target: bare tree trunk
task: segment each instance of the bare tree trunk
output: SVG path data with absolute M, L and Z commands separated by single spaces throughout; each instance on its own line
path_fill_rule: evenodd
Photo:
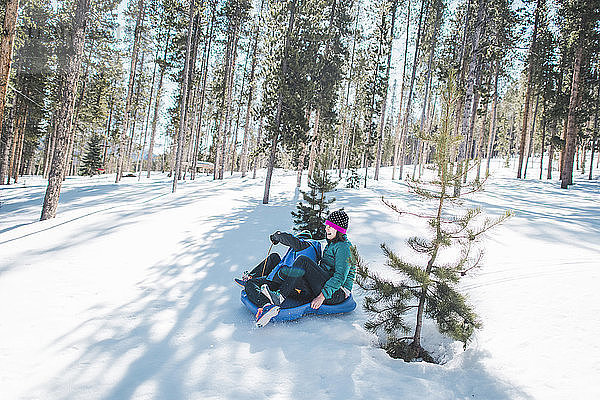
M 180 109 L 179 124 L 177 138 L 177 146 L 174 171 L 173 176 L 172 193 L 176 192 L 178 179 L 180 177 L 184 143 L 184 135 L 187 109 L 189 72 L 191 65 L 191 54 L 192 34 L 195 11 L 195 0 L 190 0 L 189 9 L 189 16 L 187 36 L 185 61 L 183 74 L 182 91 L 182 95 Z
M 258 39 L 260 31 L 260 22 L 262 18 L 262 11 L 264 0 L 262 0 L 258 18 L 259 20 L 256 25 L 254 39 L 252 47 L 252 58 L 250 75 L 249 80 L 249 89 L 245 116 L 244 131 L 242 142 L 242 148 L 240 164 L 241 164 L 241 177 L 246 177 L 248 166 L 248 155 L 249 137 L 250 119 L 251 115 L 254 92 L 256 85 L 255 78 L 256 66 L 258 59 Z
M 404 142 L 408 129 L 408 123 L 410 115 L 414 84 L 416 76 L 417 63 L 419 51 L 419 47 L 422 33 L 421 30 L 425 7 L 427 0 L 422 0 L 418 26 L 417 31 L 417 35 L 414 54 L 411 79 L 410 83 L 406 109 L 404 113 L 404 117 L 401 137 L 400 146 L 400 162 L 399 179 L 402 180 L 402 177 L 404 165 Z
M 192 180 L 195 179 L 196 170 L 198 155 L 199 143 L 201 139 L 202 121 L 203 118 L 206 93 L 208 65 L 210 57 L 212 46 L 213 33 L 216 13 L 216 4 L 212 3 L 211 21 L 208 36 L 208 40 L 203 51 L 202 70 L 202 77 L 201 88 L 202 92 L 198 114 L 198 120 L 197 129 L 198 135 L 194 150 L 194 157 L 192 175 Z
M 576 115 L 580 100 L 581 67 L 583 56 L 583 43 L 578 43 L 575 52 L 575 56 L 573 66 L 573 76 L 572 81 L 568 115 L 566 124 L 567 128 L 565 139 L 565 159 L 563 162 L 563 169 L 561 175 L 561 188 L 565 189 L 573 183 L 573 173 L 574 155 L 577 144 L 577 132 Z
M 0 127 L 2 127 L 5 107 L 8 84 L 12 60 L 13 43 L 15 35 L 18 12 L 19 0 L 6 0 L 5 5 L 5 13 L 2 32 L 0 34 Z M 0 129 L 0 140 L 2 136 L 2 129 Z
M 594 161 L 594 157 L 596 146 L 597 140 L 595 136 L 598 135 L 598 117 L 600 105 L 600 102 L 596 102 L 596 107 L 594 115 L 593 134 L 594 136 L 591 142 L 592 149 L 591 152 L 590 166 L 589 171 L 589 175 L 588 180 L 592 180 L 593 165 Z M 600 98 L 600 83 L 597 86 L 597 98 Z
M 315 168 L 316 161 L 319 130 L 320 120 L 320 108 L 318 108 L 316 112 L 313 127 L 313 131 L 311 139 L 308 145 L 310 149 L 310 153 L 308 169 L 308 177 L 312 176 Z
M 122 176 L 124 160 L 126 151 L 126 141 L 130 123 L 132 108 L 132 104 L 134 93 L 135 73 L 136 75 L 138 52 L 144 17 L 144 0 L 138 0 L 138 11 L 134 34 L 134 41 L 133 45 L 130 65 L 129 78 L 124 117 L 125 118 L 124 127 L 120 135 L 115 183 L 119 182 Z
M 461 128 L 460 133 L 463 139 L 462 143 L 459 150 L 459 157 L 457 165 L 457 171 L 454 189 L 454 196 L 457 197 L 460 195 L 462 174 L 466 172 L 466 167 L 463 173 L 462 161 L 468 159 L 468 143 L 472 124 L 477 105 L 475 101 L 477 96 L 474 92 L 477 78 L 476 70 L 479 63 L 479 45 L 487 3 L 487 0 L 479 0 L 477 15 L 477 21 L 474 33 L 472 39 L 471 50 L 472 54 L 469 63 L 467 79 L 467 84 L 461 120 Z
M 225 125 L 223 141 L 221 143 L 221 154 L 219 172 L 219 179 L 223 179 L 224 175 L 224 169 L 226 161 L 226 146 L 230 131 L 231 125 L 231 117 L 230 119 L 232 104 L 232 98 L 234 82 L 237 53 L 239 34 L 238 28 L 237 27 L 233 33 L 232 55 L 229 72 L 226 95 Z
M 283 97 L 283 87 L 280 87 L 279 89 L 275 120 L 275 130 L 272 141 L 265 182 L 265 188 L 263 198 L 263 204 L 268 204 L 269 198 L 270 185 L 273 172 L 280 133 L 280 127 Z M 287 72 L 288 56 L 288 49 L 290 37 L 292 33 L 296 9 L 296 0 L 292 0 L 291 4 L 289 20 L 285 39 L 283 59 L 282 60 L 280 74 L 280 85 L 285 85 L 284 78 Z
M 435 10 L 436 14 L 433 26 L 432 42 L 427 67 L 427 71 L 425 83 L 425 90 L 419 130 L 423 134 L 425 125 L 426 111 L 429 100 L 432 75 L 432 66 L 437 40 L 438 25 L 441 17 L 440 13 L 442 9 Z M 413 166 L 413 180 L 418 166 L 420 171 L 421 159 L 424 148 L 421 139 L 417 138 L 417 144 L 418 151 L 416 160 L 418 161 Z
M 167 36 L 165 42 L 163 57 L 161 63 L 158 84 L 154 107 L 152 124 L 150 140 L 147 158 L 147 178 L 150 178 L 150 173 L 152 169 L 153 157 L 153 152 L 155 143 L 157 122 L 158 122 L 158 115 L 160 107 L 160 102 L 163 90 L 163 82 L 166 65 L 165 66 L 169 43 L 171 34 L 169 29 L 167 32 Z
M 498 85 L 499 69 L 500 61 L 496 60 L 495 70 L 494 77 L 494 91 L 492 107 L 492 118 L 490 126 L 488 142 L 487 153 L 486 176 L 490 175 L 489 174 L 490 168 L 490 162 L 492 157 L 496 134 L 497 114 L 498 90 Z
M 535 137 L 535 129 L 539 100 L 539 96 L 540 95 L 536 96 L 536 101 L 533 115 L 531 132 L 529 136 L 528 150 L 527 153 L 524 169 L 523 177 L 525 180 L 527 171 L 529 159 L 532 155 L 533 146 Z
M 403 142 L 403 135 L 401 138 L 402 126 L 402 121 L 403 101 L 405 89 L 405 82 L 407 58 L 409 39 L 410 18 L 411 0 L 408 0 L 406 24 L 406 34 L 405 49 L 403 59 L 403 67 L 400 98 L 397 120 L 395 130 L 395 135 L 394 158 L 392 174 L 392 180 L 395 179 L 396 168 L 398 164 L 399 151 L 401 142 Z M 400 180 L 401 178 L 402 172 L 400 172 Z
M 17 137 L 18 139 L 16 147 L 15 145 L 14 166 L 12 175 L 13 177 L 13 182 L 17 184 L 20 173 L 22 161 L 22 155 L 24 143 L 25 130 L 27 119 L 27 106 L 25 106 L 25 111 L 24 115 L 20 118 L 20 125 L 17 131 Z
M 542 179 L 543 171 L 544 151 L 545 147 L 546 127 L 546 99 L 544 99 L 543 102 L 542 126 L 541 129 L 542 133 L 541 142 L 541 147 L 540 168 L 540 173 L 539 177 L 540 181 Z
M 521 178 L 522 172 L 526 141 L 527 137 L 530 102 L 532 88 L 533 70 L 533 56 L 536 44 L 536 41 L 540 8 L 543 0 L 538 0 L 535 12 L 533 33 L 528 62 L 527 75 L 527 87 L 525 99 L 521 139 L 519 150 L 519 159 L 517 167 L 517 178 Z
M 63 83 L 58 98 L 60 99 L 56 117 L 57 128 L 55 153 L 52 162 L 49 179 L 41 215 L 41 221 L 55 217 L 65 170 L 69 129 L 69 121 L 71 121 L 76 94 L 85 37 L 85 29 L 91 0 L 78 0 L 73 20 L 71 41 L 66 53 Z
M 305 142 L 302 151 L 302 153 L 298 162 L 297 171 L 297 176 L 296 187 L 299 188 L 301 187 L 301 183 L 302 173 L 307 155 L 310 148 L 310 144 L 313 139 L 312 135 L 306 144 Z M 310 115 L 311 111 L 308 107 L 305 113 L 306 120 L 310 120 Z
M 13 127 L 15 110 L 14 112 L 14 106 L 9 109 L 9 113 L 8 118 L 3 119 L 3 123 L 0 127 L 3 131 L 7 131 L 4 139 L 4 146 L 1 153 L 2 158 L 0 160 L 0 185 L 9 184 L 5 180 L 5 176 L 10 177 L 8 172 L 9 168 L 9 164 L 10 152 L 12 146 L 14 129 Z
M 383 95 L 383 103 L 381 109 L 381 114 L 379 123 L 378 142 L 378 147 L 374 179 L 379 180 L 379 173 L 383 149 L 385 117 L 386 115 L 387 99 L 389 78 L 391 66 L 391 59 L 393 47 L 394 32 L 394 28 L 396 16 L 397 4 L 397 0 L 392 1 L 392 9 L 390 33 L 389 49 L 388 53 L 385 76 L 385 87 Z
M 262 134 L 263 120 L 264 119 L 260 118 L 259 123 L 258 131 L 256 141 L 256 146 L 255 146 L 257 149 L 262 138 Z M 259 163 L 260 156 L 261 155 L 257 153 L 254 158 L 253 167 L 253 175 L 252 179 L 256 179 L 257 168 Z
M 485 126 L 487 122 L 488 114 L 489 110 L 487 101 L 485 107 L 484 115 L 482 119 L 477 141 L 475 153 L 475 162 L 477 162 L 477 171 L 475 180 L 478 182 L 480 180 L 481 168 L 481 156 L 483 144 Z

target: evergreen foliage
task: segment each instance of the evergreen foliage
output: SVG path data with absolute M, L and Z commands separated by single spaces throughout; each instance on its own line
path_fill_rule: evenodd
M 356 169 L 351 169 L 348 173 L 349 176 L 346 179 L 346 187 L 349 188 L 358 188 L 360 184 L 360 177 L 357 172 Z
M 456 95 L 452 75 L 450 75 L 443 97 L 444 105 L 441 127 L 421 138 L 435 147 L 434 163 L 437 176 L 429 182 L 415 180 L 409 181 L 409 187 L 421 200 L 435 203 L 436 213 L 432 216 L 419 216 L 427 219 L 431 234 L 427 237 L 411 237 L 407 244 L 414 252 L 427 256 L 428 260 L 424 266 L 405 261 L 384 243 L 381 247 L 387 259 L 386 265 L 403 277 L 400 281 L 383 279 L 360 263 L 357 269 L 357 283 L 369 293 L 365 299 L 364 309 L 373 317 L 364 325 L 369 331 L 385 333 L 386 340 L 383 346 L 391 356 L 409 361 L 419 358 L 429 361 L 434 361 L 421 345 L 421 329 L 424 316 L 435 320 L 441 333 L 461 342 L 466 346 L 475 329 L 481 327 L 481 322 L 463 294 L 458 291 L 457 284 L 467 272 L 478 266 L 483 253 L 475 246 L 484 233 L 510 216 L 510 211 L 496 219 L 480 218 L 480 209 L 468 209 L 458 216 L 450 208 L 459 199 L 450 192 L 455 179 L 462 179 L 464 175 L 456 176 L 450 167 L 451 155 L 460 143 L 460 136 L 452 136 L 453 122 L 451 117 Z M 444 250 L 460 250 L 460 256 L 449 263 L 442 254 Z M 483 182 L 471 182 L 464 186 L 471 193 L 482 189 Z M 415 326 L 410 325 L 405 319 L 408 312 L 417 309 Z M 391 209 L 401 214 L 402 210 L 383 200 Z
M 325 238 L 325 230 L 324 226 L 325 218 L 328 214 L 329 205 L 335 201 L 335 197 L 327 198 L 325 194 L 333 190 L 336 186 L 338 181 L 332 179 L 325 168 L 326 163 L 321 159 L 318 163 L 317 167 L 309 179 L 308 185 L 310 189 L 309 191 L 301 191 L 305 203 L 299 203 L 297 207 L 297 212 L 292 212 L 296 226 L 293 230 L 300 231 L 306 230 L 310 231 L 314 239 L 320 240 Z
M 80 170 L 80 174 L 92 176 L 98 173 L 98 169 L 102 167 L 102 137 L 97 134 L 93 134 L 90 138 L 87 144 L 87 148 L 81 164 Z

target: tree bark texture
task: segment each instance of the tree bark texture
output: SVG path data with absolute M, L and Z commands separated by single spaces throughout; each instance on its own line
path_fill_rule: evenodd
M 90 5 L 90 0 L 78 0 L 72 26 L 71 39 L 66 54 L 63 84 L 58 96 L 60 100 L 56 116 L 56 145 L 49 175 L 49 179 L 40 220 L 46 220 L 55 217 L 66 165 L 67 147 L 69 139 L 69 123 L 71 119 L 76 95 L 85 37 L 85 31 Z
M 573 74 L 567 121 L 566 125 L 565 146 L 565 158 L 563 162 L 563 168 L 561 174 L 561 188 L 565 189 L 573 183 L 574 157 L 577 145 L 577 128 L 576 115 L 580 100 L 581 90 L 581 71 L 583 55 L 583 44 L 579 43 L 575 50 L 575 56 L 573 64 Z
M 16 23 L 18 14 L 19 0 L 7 0 L 5 3 L 5 13 L 2 31 L 0 35 L 0 128 L 4 117 L 4 111 L 6 102 L 6 98 L 12 60 L 12 56 L 13 46 L 16 28 Z M 2 135 L 1 128 L 0 130 L 0 140 Z
M 381 108 L 381 112 L 379 124 L 378 141 L 378 147 L 374 180 L 379 180 L 379 173 L 383 149 L 385 119 L 387 103 L 388 85 L 390 73 L 394 34 L 394 29 L 397 7 L 397 0 L 392 1 L 392 9 L 390 33 L 389 46 L 386 67 L 384 86 L 383 103 Z
M 195 8 L 195 0 L 190 0 L 189 11 L 189 18 L 186 45 L 186 54 L 183 74 L 182 91 L 182 97 L 181 99 L 178 132 L 177 137 L 175 163 L 173 175 L 172 192 L 176 192 L 178 179 L 179 180 L 181 169 L 183 153 L 186 116 L 187 109 L 189 72 L 191 61 L 191 49 Z
M 138 0 L 138 12 L 136 20 L 134 35 L 134 41 L 132 51 L 130 66 L 128 86 L 124 116 L 124 127 L 120 134 L 118 155 L 116 175 L 115 183 L 119 182 L 122 176 L 124 160 L 126 153 L 126 142 L 131 118 L 133 97 L 138 54 L 139 50 L 139 45 L 142 29 L 144 17 L 144 0 Z
M 280 84 L 275 119 L 275 130 L 272 141 L 267 169 L 263 199 L 263 204 L 268 204 L 269 198 L 270 185 L 272 177 L 277 149 L 278 141 L 279 143 L 281 117 L 283 98 L 283 86 L 285 83 L 285 77 L 287 73 L 288 55 L 288 49 L 290 37 L 293 29 L 296 9 L 296 0 L 291 0 L 290 15 L 285 39 L 283 59 L 282 58 L 280 73 Z
M 410 82 L 406 108 L 404 114 L 403 124 L 400 145 L 400 162 L 399 179 L 402 180 L 403 169 L 404 165 L 404 141 L 406 137 L 408 129 L 408 124 L 411 110 L 411 106 L 413 94 L 414 84 L 416 76 L 417 64 L 420 42 L 422 33 L 421 30 L 425 7 L 427 0 L 422 0 L 418 25 L 412 69 L 411 80 Z

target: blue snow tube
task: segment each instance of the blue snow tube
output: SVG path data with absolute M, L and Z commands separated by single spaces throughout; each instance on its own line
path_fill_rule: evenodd
M 278 315 L 274 317 L 271 321 L 288 321 L 297 319 L 305 315 L 312 314 L 322 315 L 327 314 L 334 314 L 347 313 L 353 311 L 356 307 L 356 303 L 351 294 L 344 302 L 333 305 L 327 305 L 323 304 L 319 309 L 312 309 L 309 303 L 301 303 L 292 299 L 286 299 L 282 305 Z M 241 290 L 241 301 L 254 316 L 256 314 L 259 307 L 250 301 L 245 291 Z

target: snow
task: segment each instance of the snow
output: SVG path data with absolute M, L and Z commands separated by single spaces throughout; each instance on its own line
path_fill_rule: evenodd
M 378 338 L 362 327 L 368 317 L 361 307 L 365 295 L 358 288 L 353 291 L 359 307 L 350 314 L 338 316 L 310 316 L 291 322 L 270 324 L 261 329 L 254 327 L 254 319 L 239 300 L 239 289 L 231 280 L 266 257 L 270 232 L 292 229 L 291 214 L 300 196 L 295 188 L 295 172 L 276 170 L 273 180 L 270 205 L 262 205 L 264 170 L 256 180 L 235 175 L 218 182 L 206 177 L 180 183 L 173 195 L 169 178 L 159 173 L 148 179 L 126 178 L 114 185 L 114 176 L 70 177 L 64 182 L 57 218 L 38 222 L 46 184 L 40 177 L 24 176 L 18 184 L 0 188 L 0 398 L 5 399 L 535 399 L 600 399 L 600 348 L 597 337 L 600 332 L 600 272 L 597 267 L 600 241 L 599 181 L 579 178 L 570 190 L 561 190 L 557 181 L 516 180 L 514 169 L 504 168 L 499 160 L 485 190 L 466 201 L 466 205 L 482 207 L 489 216 L 497 216 L 511 208 L 516 215 L 487 236 L 484 266 L 466 277 L 462 285 L 485 325 L 467 348 L 439 335 L 430 320 L 425 323 L 423 343 L 443 364 L 409 363 L 389 358 L 377 345 Z M 350 216 L 349 236 L 371 268 L 385 273 L 380 245 L 384 241 L 404 257 L 412 257 L 403 240 L 424 230 L 422 221 L 410 215 L 399 216 L 380 202 L 381 195 L 406 211 L 427 212 L 430 208 L 411 195 L 403 182 L 391 181 L 391 169 L 384 168 L 379 182 L 370 180 L 368 189 L 337 189 L 335 207 L 344 207 Z M 281 244 L 272 248 L 282 254 L 286 249 Z

